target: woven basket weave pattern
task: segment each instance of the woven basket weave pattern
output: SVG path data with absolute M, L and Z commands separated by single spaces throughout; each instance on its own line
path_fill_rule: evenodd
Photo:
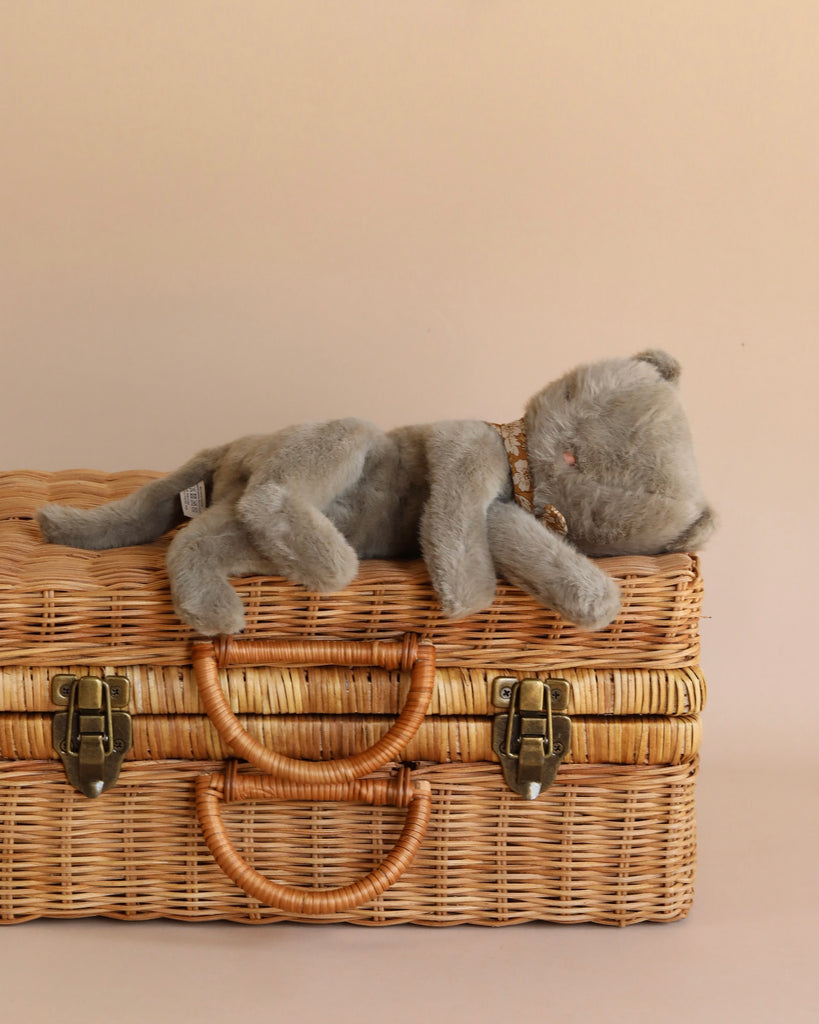
M 695 715 L 703 709 L 706 683 L 698 667 L 677 669 L 563 669 L 550 673 L 512 669 L 438 669 L 428 714 L 433 715 L 491 716 L 496 712 L 491 702 L 491 682 L 500 675 L 546 679 L 553 674 L 571 682 L 569 715 Z M 409 680 L 408 675 L 376 668 L 325 666 L 302 668 L 255 666 L 222 669 L 222 679 L 232 710 L 238 714 L 277 715 L 323 714 L 397 714 L 405 701 Z M 161 666 L 101 662 L 97 665 L 0 666 L 0 708 L 13 712 L 51 712 L 50 679 L 55 674 L 123 674 L 132 681 L 131 708 L 136 715 L 204 714 L 191 666 Z
M 263 638 L 332 636 L 342 640 L 389 639 L 411 631 L 434 641 L 439 666 L 477 667 L 492 666 L 545 669 L 576 665 L 678 667 L 696 664 L 699 652 L 698 627 L 703 592 L 698 560 L 687 554 L 672 554 L 651 558 L 635 556 L 602 560 L 601 565 L 622 584 L 623 611 L 609 628 L 591 634 L 571 625 L 515 588 L 500 582 L 495 603 L 486 611 L 457 623 L 441 619 L 439 604 L 422 562 L 364 562 L 356 581 L 329 601 L 285 580 L 254 576 L 235 583 L 246 610 L 247 635 Z M 75 551 L 43 544 L 33 513 L 48 500 L 67 500 L 81 507 L 120 497 L 156 474 L 117 474 L 112 477 L 88 472 L 78 479 L 60 474 L 0 474 L 0 547 L 5 555 L 0 571 L 0 664 L 50 664 L 72 660 L 98 664 L 112 648 L 133 663 L 189 664 L 192 635 L 173 612 L 164 566 L 168 538 L 154 544 L 103 552 Z
M 507 789 L 494 766 L 428 766 L 413 774 L 432 783 L 433 817 L 416 862 L 388 892 L 361 908 L 331 918 L 365 924 L 414 923 L 440 925 L 461 923 L 508 924 L 534 920 L 618 924 L 684 917 L 692 902 L 696 843 L 694 812 L 696 763 L 625 770 L 603 765 L 562 769 L 556 785 L 535 802 L 522 801 Z M 59 765 L 35 762 L 27 765 L 0 765 L 0 819 L 17 821 L 18 829 L 4 837 L 0 885 L 0 919 L 10 922 L 39 917 L 107 916 L 131 920 L 166 917 L 188 920 L 224 919 L 255 923 L 301 918 L 263 907 L 236 888 L 219 870 L 201 839 L 193 811 L 193 782 L 202 773 L 222 768 L 216 763 L 128 764 L 117 787 L 96 801 L 85 800 L 66 785 Z M 351 804 L 280 803 L 237 804 L 224 810 L 226 826 L 249 861 L 264 873 L 310 889 L 345 884 L 369 872 L 397 840 L 404 811 Z

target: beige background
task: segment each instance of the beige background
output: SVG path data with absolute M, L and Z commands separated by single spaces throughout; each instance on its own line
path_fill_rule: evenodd
M 819 5 L 809 2 L 455 2 L 102 2 L 11 0 L 0 7 L 0 439 L 2 468 L 170 468 L 204 445 L 306 419 L 358 413 L 385 425 L 447 417 L 516 418 L 530 392 L 577 362 L 662 345 L 684 361 L 684 388 L 707 488 L 723 522 L 704 559 L 708 589 L 702 660 L 710 683 L 700 804 L 701 862 L 696 907 L 687 922 L 672 926 L 426 930 L 44 922 L 0 932 L 0 1003 L 3 1019 L 78 1022 L 95 987 L 105 1006 L 89 1019 L 169 1022 L 265 1019 L 396 1020 L 742 1021 L 817 1020 L 817 695 L 815 661 L 819 214 Z

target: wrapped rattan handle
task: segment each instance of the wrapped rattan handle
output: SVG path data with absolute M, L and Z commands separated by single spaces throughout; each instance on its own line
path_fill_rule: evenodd
M 205 841 L 218 866 L 239 888 L 261 903 L 296 915 L 328 915 L 358 907 L 381 894 L 399 879 L 412 862 L 424 838 L 431 812 L 431 791 L 428 783 L 422 782 L 412 785 L 408 772 L 403 771 L 394 779 L 362 780 L 340 785 L 301 785 L 267 776 L 238 776 L 234 767 L 226 773 L 200 776 L 196 784 L 196 808 Z M 325 801 L 355 801 L 377 806 L 389 805 L 408 808 L 405 824 L 395 845 L 383 862 L 358 881 L 336 889 L 304 889 L 270 880 L 248 864 L 235 849 L 226 832 L 220 813 L 220 802 L 270 799 Z
M 199 692 L 207 713 L 220 736 L 233 752 L 267 773 L 303 784 L 320 784 L 350 782 L 369 774 L 397 757 L 416 732 L 425 716 L 435 682 L 435 653 L 432 644 L 408 635 L 401 641 L 346 642 L 338 641 L 245 641 L 221 638 L 215 642 L 196 643 L 193 647 L 193 666 Z M 338 665 L 379 666 L 387 669 L 412 668 L 411 684 L 403 710 L 389 731 L 369 749 L 342 759 L 314 762 L 292 759 L 267 748 L 248 734 L 230 708 L 219 681 L 218 668 L 230 665 L 275 664 L 292 665 Z

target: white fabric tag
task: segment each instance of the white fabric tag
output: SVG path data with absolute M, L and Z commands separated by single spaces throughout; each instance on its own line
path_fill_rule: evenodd
M 184 515 L 189 518 L 193 518 L 206 509 L 206 493 L 204 481 L 199 481 L 198 483 L 180 492 L 180 498 Z

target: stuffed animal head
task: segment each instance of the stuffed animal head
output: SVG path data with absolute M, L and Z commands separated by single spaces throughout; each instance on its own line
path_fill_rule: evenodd
M 714 530 L 714 515 L 702 496 L 690 431 L 678 397 L 679 365 L 668 353 L 651 349 L 631 359 L 613 359 L 578 368 L 545 388 L 530 401 L 525 417 L 536 514 L 548 503 L 557 507 L 568 521 L 568 539 L 583 553 L 597 557 L 616 554 L 645 554 L 697 550 Z

